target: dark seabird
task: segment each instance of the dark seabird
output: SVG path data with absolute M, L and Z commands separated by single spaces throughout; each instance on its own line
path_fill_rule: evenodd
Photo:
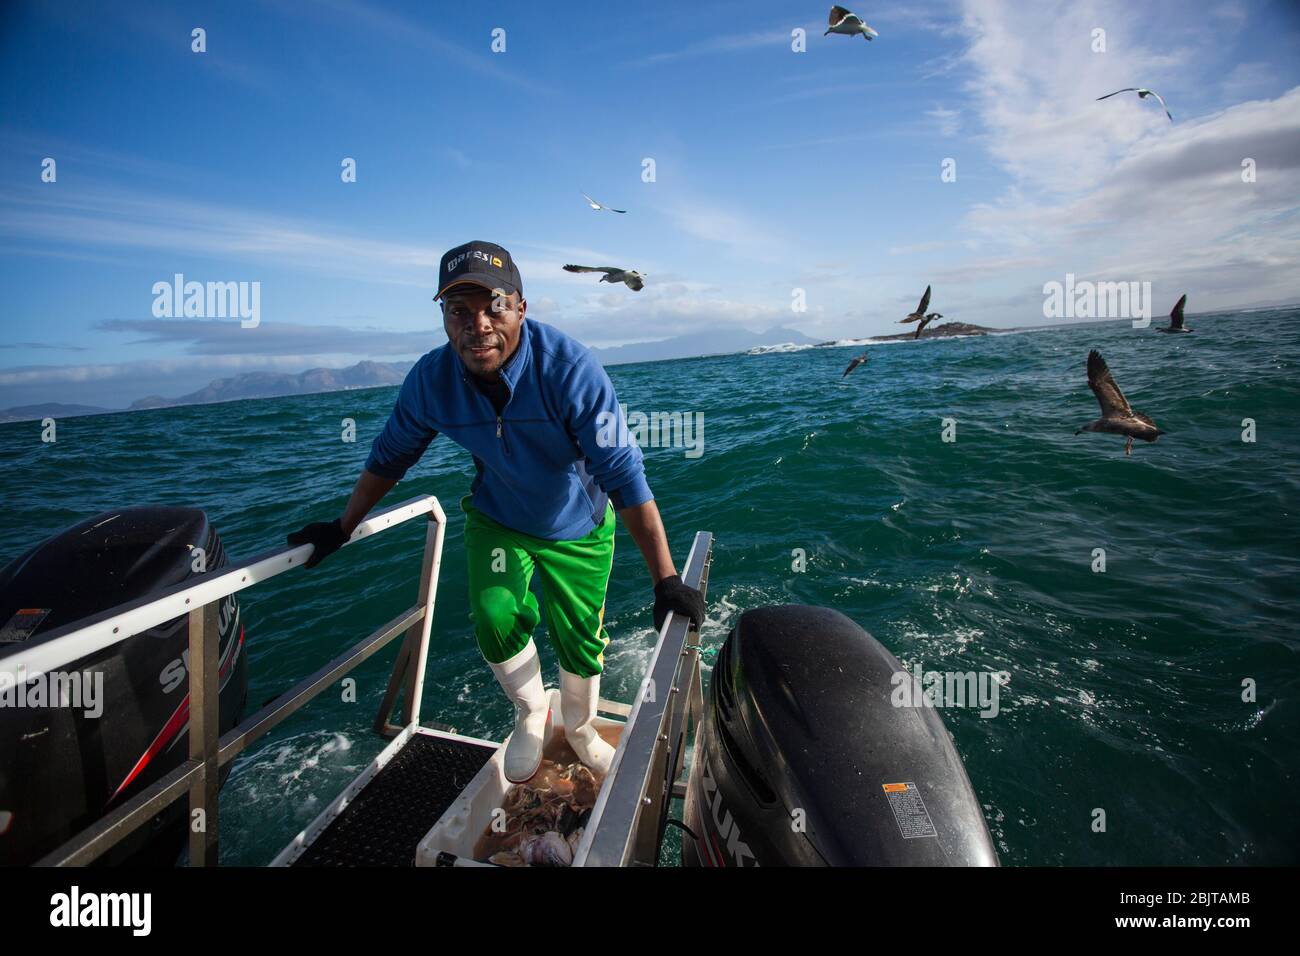
M 1170 325 L 1167 327 L 1158 327 L 1157 331 L 1165 333 L 1190 333 L 1195 330 L 1185 327 L 1184 322 L 1184 308 L 1187 297 L 1184 293 L 1174 307 L 1170 314 Z
M 1154 91 L 1143 88 L 1126 88 L 1098 98 L 1097 101 L 1103 100 L 1112 96 L 1125 92 L 1136 92 L 1141 100 L 1151 96 L 1156 98 L 1164 108 L 1168 118 L 1172 123 L 1172 116 L 1169 112 L 1166 104 L 1162 97 Z
M 847 35 L 853 35 L 862 34 L 868 42 L 879 35 L 875 30 L 865 24 L 861 18 L 844 7 L 833 5 L 830 11 L 829 18 L 829 29 L 823 34 L 826 36 L 832 33 Z
M 565 264 L 562 269 L 573 273 L 594 272 L 600 272 L 605 273 L 599 281 L 613 283 L 623 282 L 634 291 L 640 291 L 644 285 L 643 280 L 644 276 L 635 270 L 627 270 L 616 267 L 593 267 Z
M 1089 386 L 1097 398 L 1102 412 L 1102 417 L 1084 425 L 1076 431 L 1076 435 L 1082 432 L 1101 432 L 1124 435 L 1127 440 L 1124 454 L 1131 455 L 1134 437 L 1152 443 L 1165 432 L 1159 429 L 1154 421 L 1144 413 L 1133 410 L 1118 387 L 1103 358 L 1095 349 L 1089 352 L 1087 367 Z
M 905 324 L 922 320 L 926 317 L 925 314 L 931 298 L 931 288 L 928 284 L 925 292 L 921 299 L 917 309 L 902 320 L 900 320 L 900 324 Z
M 939 313 L 930 313 L 921 319 L 916 331 L 914 338 L 919 339 L 921 333 L 927 325 L 935 320 L 944 317 Z
M 842 379 L 855 370 L 860 365 L 864 363 L 868 360 L 868 353 L 864 352 L 863 354 L 852 359 L 842 376 Z

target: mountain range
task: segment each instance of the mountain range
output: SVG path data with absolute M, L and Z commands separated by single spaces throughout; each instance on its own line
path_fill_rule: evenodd
M 274 397 L 401 384 L 413 363 L 408 361 L 390 363 L 363 361 L 343 369 L 314 368 L 297 374 L 259 371 L 214 380 L 202 389 L 170 400 L 161 396 L 151 396 L 137 400 L 127 410 L 132 410 L 218 402 L 241 399 Z
M 412 365 L 412 361 L 388 362 L 363 361 L 343 369 L 316 368 L 297 373 L 256 371 L 214 380 L 202 389 L 173 398 L 153 395 L 138 399 L 125 409 L 129 411 L 257 398 L 264 398 L 352 389 L 400 385 Z M 743 352 L 756 346 L 786 343 L 811 344 L 816 341 L 796 330 L 778 326 L 761 333 L 740 329 L 722 329 L 683 335 L 659 341 L 635 343 L 591 350 L 605 366 Z M 122 410 L 93 406 L 47 403 L 0 410 L 0 422 L 4 422 L 108 413 Z

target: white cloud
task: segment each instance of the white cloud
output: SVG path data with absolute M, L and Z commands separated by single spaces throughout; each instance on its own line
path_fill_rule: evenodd
M 1164 82 L 1191 51 L 1167 48 L 1156 50 L 1139 42 L 1138 35 L 1163 35 L 1136 23 L 1133 5 L 1103 0 L 1065 4 L 1027 4 L 1003 0 L 967 0 L 963 20 L 972 39 L 965 60 L 975 73 L 966 85 L 987 133 L 987 147 L 996 161 L 1026 185 L 1040 191 L 1070 193 L 1100 179 L 1112 165 L 1115 155 L 1145 138 L 1162 135 L 1169 122 L 1153 100 L 1139 101 L 1135 94 L 1096 103 L 1096 97 L 1124 87 L 1147 86 L 1167 95 L 1174 91 Z M 1104 25 L 1109 42 L 1105 53 L 1092 52 L 1092 29 Z M 1170 109 L 1178 116 L 1181 102 L 1173 96 Z
M 1013 179 L 1005 194 L 973 206 L 964 224 L 983 244 L 982 260 L 998 267 L 994 275 L 1029 286 L 1072 273 L 1088 277 L 1153 281 L 1158 296 L 1187 290 L 1199 310 L 1296 299 L 1295 266 L 1300 260 L 1300 234 L 1295 215 L 1300 203 L 1300 87 L 1271 99 L 1251 100 L 1198 117 L 1175 97 L 1169 105 L 1178 121 L 1171 124 L 1157 105 L 1130 95 L 1096 103 L 1092 97 L 1125 86 L 1147 85 L 1163 91 L 1191 89 L 1197 58 L 1171 48 L 1158 55 L 1134 40 L 1147 26 L 1134 21 L 1145 14 L 1127 5 L 1099 2 L 1044 7 L 970 0 L 964 17 L 974 37 L 967 59 L 975 74 L 970 83 L 989 152 Z M 1095 24 L 1108 24 L 1109 53 L 1092 54 L 1087 37 Z M 978 263 L 960 263 L 948 270 L 950 278 L 978 281 Z M 1257 182 L 1242 182 L 1242 161 L 1250 157 L 1258 164 Z
M 11 192 L 0 205 L 0 235 L 29 244 L 33 240 L 66 244 L 74 248 L 144 249 L 192 252 L 265 265 L 269 262 L 363 280 L 414 285 L 430 285 L 444 246 L 402 244 L 348 233 L 328 224 L 273 216 L 253 210 L 114 190 L 64 191 L 53 197 L 46 193 L 39 198 L 31 190 Z M 67 256 L 67 249 L 54 251 Z
M 946 241 L 936 240 L 890 247 L 886 250 L 888 255 L 908 255 L 936 251 L 950 245 Z
M 690 200 L 676 202 L 665 206 L 662 210 L 671 220 L 677 229 L 691 237 L 723 246 L 739 258 L 749 260 L 774 260 L 780 258 L 785 245 L 777 236 L 755 219 L 738 209 L 725 208 L 706 202 Z
M 1225 20 L 1231 26 L 1241 26 L 1245 24 L 1249 15 L 1244 5 L 1239 2 L 1225 2 L 1216 5 L 1210 12 L 1211 17 L 1221 21 L 1220 28 Z
M 1244 62 L 1236 65 L 1224 78 L 1221 85 L 1223 97 L 1229 100 L 1241 100 L 1262 94 L 1272 86 L 1277 70 L 1270 64 L 1263 62 Z
M 961 111 L 946 108 L 941 105 L 937 105 L 932 109 L 925 111 L 925 115 L 936 122 L 940 135 L 944 137 L 952 137 L 959 134 L 961 126 L 960 121 Z
M 239 321 L 163 318 L 138 320 L 106 320 L 95 325 L 95 331 L 138 335 L 130 344 L 181 346 L 187 354 L 212 356 L 221 355 L 318 355 L 363 354 L 369 356 L 417 356 L 445 342 L 445 332 L 433 323 L 427 329 L 411 331 L 273 322 L 264 322 L 252 328 L 244 328 Z
M 740 327 L 760 331 L 779 324 L 793 324 L 802 317 L 791 311 L 789 297 L 755 302 L 722 292 L 717 286 L 702 282 L 662 277 L 660 281 L 648 284 L 642 292 L 634 293 L 621 286 L 612 289 L 608 287 L 575 297 L 558 316 L 536 315 L 540 320 L 561 325 L 566 332 L 589 344 L 600 344 L 616 341 L 648 341 L 699 332 L 704 327 Z M 638 335 L 628 336 L 629 330 L 636 330 Z
M 339 371 L 368 360 L 391 364 L 402 371 L 414 360 L 395 356 L 348 352 L 316 354 L 186 356 L 114 362 L 61 365 L 37 365 L 0 369 L 0 408 L 52 402 L 123 408 L 152 394 L 171 398 L 192 393 L 216 382 L 248 373 L 274 373 L 292 375 L 315 369 Z
M 392 42 L 417 49 L 422 56 L 433 56 L 456 65 L 462 71 L 471 72 L 532 93 L 554 96 L 557 92 L 522 73 L 501 66 L 501 57 L 490 53 L 486 42 L 482 45 L 480 53 L 472 52 L 461 43 L 445 38 L 428 28 L 427 23 L 438 21 L 434 16 L 421 16 L 414 19 L 403 16 L 379 4 L 369 4 L 353 0 L 318 0 L 314 7 L 330 10 L 341 19 L 346 20 L 349 29 L 360 28 L 384 35 Z M 286 11 L 295 16 L 300 16 L 300 5 L 294 2 L 284 4 Z
M 702 40 L 677 50 L 660 52 L 632 61 L 629 65 L 636 67 L 655 65 L 684 59 L 715 55 L 766 47 L 774 49 L 788 48 L 792 40 L 791 32 L 795 24 L 744 33 L 733 34 L 725 33 Z

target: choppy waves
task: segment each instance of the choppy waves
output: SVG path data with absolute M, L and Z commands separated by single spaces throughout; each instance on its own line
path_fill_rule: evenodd
M 789 344 L 751 354 L 611 368 L 610 375 L 631 410 L 704 413 L 704 456 L 669 447 L 646 449 L 647 472 L 680 561 L 697 529 L 717 536 L 704 641 L 710 661 L 741 612 L 769 602 L 833 605 L 866 627 L 911 668 L 1008 672 L 997 718 L 958 708 L 943 711 L 1007 863 L 1295 863 L 1300 830 L 1290 807 L 1296 784 L 1300 637 L 1296 626 L 1300 489 L 1300 314 L 1188 317 L 1194 336 L 1166 336 L 1120 324 L 914 343 L 844 342 L 871 351 L 871 361 L 841 381 L 848 351 Z M 209 511 L 231 555 L 246 556 L 281 542 L 286 531 L 338 513 L 395 396 L 392 388 L 65 420 L 52 447 L 25 423 L 0 426 L 8 476 L 0 557 L 8 561 L 35 541 L 98 510 L 150 502 L 197 505 Z M 252 709 L 414 602 L 422 533 L 410 526 L 348 549 L 314 571 L 289 573 L 242 596 L 251 669 Z M 357 703 L 329 691 L 241 759 L 223 793 L 224 861 L 264 863 L 383 746 L 368 730 L 393 657 L 386 652 L 359 669 Z M 440 439 L 392 497 L 436 493 L 450 516 L 423 715 L 474 735 L 501 737 L 511 714 L 477 653 L 469 625 L 457 503 L 474 473 L 468 455 Z M 653 647 L 650 587 L 634 543 L 620 531 L 608 601 L 607 696 L 630 698 Z M 1097 413 L 1083 370 L 1088 349 L 1100 349 L 1133 406 L 1151 415 L 1169 434 L 1125 457 L 1121 438 L 1073 432 Z M 1107 808 L 1108 836 L 1092 833 L 1090 813 Z M 266 813 L 276 791 L 284 791 L 291 813 Z M 339 440 L 345 416 L 357 422 L 356 444 Z M 1257 442 L 1241 441 L 1247 418 L 1255 422 Z M 549 675 L 556 662 L 538 631 Z M 1106 571 L 1094 572 L 1097 549 L 1105 551 Z M 1242 700 L 1246 680 L 1254 681 L 1256 700 Z

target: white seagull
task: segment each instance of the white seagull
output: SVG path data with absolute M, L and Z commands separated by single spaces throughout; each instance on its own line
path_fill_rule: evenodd
M 616 209 L 600 204 L 585 194 L 582 194 L 592 209 L 598 211 L 603 210 L 615 213 L 625 214 L 627 210 Z
M 831 8 L 829 18 L 829 29 L 823 34 L 826 36 L 832 33 L 847 35 L 854 35 L 861 34 L 868 41 L 879 35 L 876 31 L 864 23 L 860 17 L 843 7 L 836 5 Z
M 1153 95 L 1165 110 L 1167 116 L 1172 123 L 1172 116 L 1169 111 L 1167 105 L 1161 96 L 1154 91 L 1143 88 L 1125 88 L 1098 98 L 1097 101 L 1099 101 L 1124 92 L 1136 92 L 1141 100 Z
M 599 281 L 613 283 L 624 282 L 632 291 L 640 291 L 644 285 L 643 280 L 645 276 L 634 270 L 627 270 L 615 267 L 594 267 L 565 264 L 562 269 L 573 273 L 596 272 L 605 273 Z

